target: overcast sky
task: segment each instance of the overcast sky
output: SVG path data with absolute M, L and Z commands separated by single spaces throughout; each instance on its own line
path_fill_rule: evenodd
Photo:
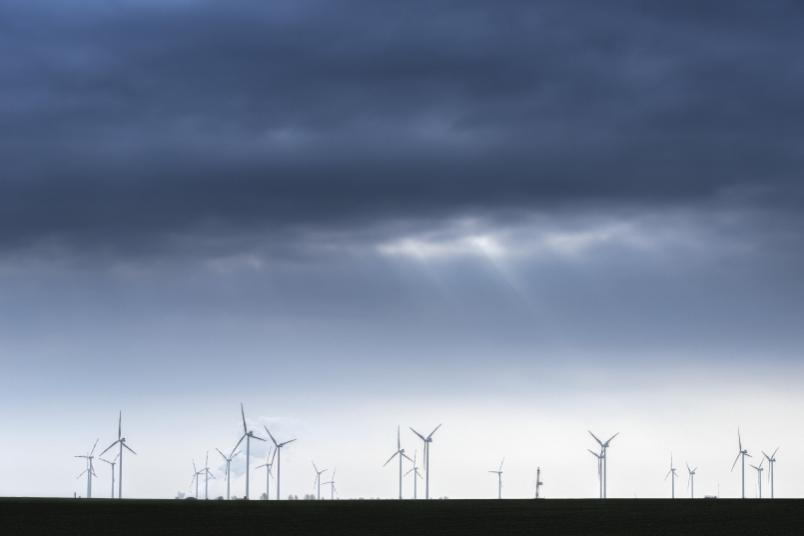
M 804 466 L 793 454 L 804 438 L 793 426 L 803 409 L 804 229 L 803 40 L 800 2 L 393 1 L 8 0 L 0 2 L 0 236 L 0 495 L 69 495 L 84 488 L 75 454 L 114 439 L 117 410 L 138 457 L 127 463 L 126 495 L 163 498 L 188 489 L 192 460 L 217 447 L 227 451 L 237 439 L 241 400 L 253 424 L 270 424 L 282 435 L 300 437 L 283 458 L 283 494 L 311 491 L 312 461 L 337 471 L 341 497 L 394 497 L 395 471 L 381 464 L 394 449 L 396 425 L 430 429 L 444 421 L 433 450 L 433 493 L 455 497 L 487 497 L 497 493 L 491 470 L 506 456 L 505 496 L 531 496 L 536 466 L 544 468 L 546 496 L 595 496 L 597 488 L 588 427 L 605 436 L 620 430 L 610 461 L 610 496 L 667 496 L 669 456 L 701 466 L 696 491 L 738 495 L 739 475 L 729 472 L 740 425 L 752 454 L 782 445 L 776 495 L 801 495 Z M 409 431 L 402 435 L 409 451 L 421 447 Z M 100 466 L 100 490 L 107 488 L 108 469 Z

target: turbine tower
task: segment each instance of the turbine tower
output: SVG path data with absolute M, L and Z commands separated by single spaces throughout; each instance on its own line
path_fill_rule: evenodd
M 599 498 L 602 499 L 603 497 L 603 456 L 602 452 L 598 454 L 590 449 L 587 449 L 589 453 L 593 455 L 597 460 L 597 471 L 599 483 Z
M 763 451 L 762 452 L 764 458 L 768 460 L 769 464 L 768 469 L 769 470 L 768 475 L 770 485 L 771 499 L 775 498 L 774 497 L 774 466 L 776 462 L 776 455 L 780 447 L 777 447 L 770 456 Z
M 109 461 L 109 460 L 102 458 L 98 458 L 102 461 L 105 462 L 111 466 L 111 498 L 114 499 L 115 477 L 115 467 L 118 457 L 117 455 L 113 460 Z
M 607 451 L 610 445 L 610 442 L 620 433 L 618 432 L 605 441 L 602 441 L 590 431 L 588 431 L 589 433 L 599 445 L 601 449 L 602 481 L 602 498 L 607 498 Z
M 266 463 L 256 467 L 255 470 L 264 467 L 266 468 L 266 500 L 270 500 L 270 478 L 272 475 L 272 468 L 276 455 L 277 449 L 269 447 L 269 451 L 266 457 Z
M 323 483 L 323 484 L 328 485 L 330 485 L 330 500 L 334 500 L 335 490 L 336 490 L 335 485 L 335 478 L 336 470 L 333 470 L 332 479 L 329 481 Z
M 503 471 L 502 469 L 504 461 L 504 457 L 500 463 L 498 470 L 494 471 L 493 469 L 487 472 L 497 475 L 498 483 L 498 499 L 501 499 L 502 481 L 502 477 Z
M 403 499 L 403 458 L 413 462 L 405 453 L 405 450 L 401 446 L 400 427 L 398 425 L 397 434 L 397 448 L 396 450 L 383 465 L 383 467 L 387 466 L 395 457 L 399 457 L 399 467 L 398 471 L 399 479 L 399 500 Z
M 751 464 L 749 465 L 757 471 L 758 483 L 758 498 L 762 499 L 762 472 L 764 469 L 762 466 L 764 462 L 764 458 L 758 466 Z
M 671 483 L 671 498 L 675 500 L 675 481 L 677 476 L 676 469 L 673 465 L 673 457 L 671 452 L 670 462 L 670 466 L 669 470 L 664 479 L 666 481 L 668 477 L 672 476 Z
M 264 426 L 266 432 L 269 436 L 275 447 L 276 451 L 276 456 L 277 476 L 276 474 L 277 488 L 276 499 L 281 500 L 280 488 L 281 478 L 281 449 L 288 444 L 296 441 L 296 438 L 287 441 L 281 442 L 277 442 L 277 441 L 268 429 L 267 426 Z
M 226 500 L 230 500 L 230 469 L 231 463 L 234 457 L 238 455 L 240 451 L 236 450 L 243 438 L 240 439 L 232 450 L 228 458 L 223 452 L 216 448 L 217 451 L 225 461 L 226 465 Z
M 694 500 L 694 478 L 698 467 L 692 469 L 687 462 L 686 466 L 688 470 L 688 482 L 687 484 L 690 490 L 690 498 Z
M 249 465 L 250 463 L 250 440 L 255 439 L 261 441 L 265 441 L 265 439 L 259 437 L 254 434 L 253 431 L 248 429 L 246 422 L 243 404 L 241 401 L 241 414 L 244 433 L 242 435 L 238 444 L 244 439 L 246 440 L 246 470 L 245 474 L 246 478 L 245 487 L 245 494 L 244 499 L 249 500 L 250 481 L 249 479 L 250 475 Z
M 328 470 L 326 469 L 319 470 L 313 461 L 311 462 L 313 467 L 316 474 L 314 484 L 316 487 L 316 496 L 317 500 L 320 500 L 321 482 L 321 475 Z
M 94 470 L 94 466 L 93 462 L 95 449 L 99 440 L 97 438 L 91 449 L 86 455 L 77 455 L 73 457 L 85 459 L 87 465 L 85 470 L 79 474 L 77 478 L 79 478 L 85 474 L 87 475 L 87 498 L 92 498 L 92 478 L 97 476 Z
M 741 441 L 741 437 L 740 432 L 738 427 L 738 453 L 731 467 L 730 471 L 734 471 L 733 470 L 738 460 L 742 458 L 741 469 L 742 469 L 741 474 L 741 497 L 745 500 L 745 457 L 751 457 L 747 450 L 743 448 Z
M 543 482 L 541 480 L 541 471 L 540 467 L 537 467 L 536 483 L 535 486 L 536 490 L 535 494 L 535 498 L 538 499 L 540 498 L 540 489 L 543 485 Z
M 118 462 L 118 499 L 122 499 L 123 469 L 123 447 L 135 455 L 137 455 L 135 451 L 126 444 L 126 439 L 122 434 L 122 412 L 119 412 L 118 427 L 118 439 L 101 452 L 99 456 L 101 456 L 116 445 L 119 445 L 119 451 L 117 456 Z
M 412 427 L 409 429 L 423 441 L 423 452 L 425 468 L 425 499 L 429 499 L 430 465 L 430 446 L 433 436 L 442 425 L 440 423 L 429 435 L 425 436 L 416 431 Z
M 417 500 L 417 480 L 422 478 L 417 465 L 417 451 L 414 451 L 413 463 L 413 467 L 405 473 L 405 477 L 409 474 L 413 473 L 413 498 Z

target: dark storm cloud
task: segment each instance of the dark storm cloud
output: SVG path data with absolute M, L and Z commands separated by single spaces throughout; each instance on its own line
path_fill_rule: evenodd
M 0 44 L 7 52 L 0 60 L 0 150 L 4 164 L 0 201 L 0 243 L 7 248 L 46 242 L 73 248 L 91 245 L 133 250 L 174 237 L 201 235 L 211 230 L 364 229 L 394 219 L 433 219 L 594 203 L 629 206 L 684 205 L 724 197 L 740 203 L 799 203 L 798 172 L 802 163 L 801 38 L 798 23 L 804 10 L 795 2 L 313 2 L 17 2 L 0 6 Z

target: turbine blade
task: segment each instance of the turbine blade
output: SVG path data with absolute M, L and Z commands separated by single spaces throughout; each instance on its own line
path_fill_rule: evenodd
M 594 434 L 589 430 L 588 431 L 588 432 L 602 448 L 603 445 L 603 442 Z
M 244 411 L 244 407 L 242 401 L 241 404 L 241 412 L 242 422 L 245 435 L 246 434 L 248 433 Z
M 411 427 L 408 428 L 423 441 L 426 441 L 426 438 L 421 434 Z
M 286 441 L 280 444 L 279 447 L 284 447 L 284 446 L 293 442 L 297 441 L 297 438 L 293 438 L 293 439 Z
M 136 455 L 137 453 L 124 442 L 121 442 L 122 446 L 128 450 L 133 454 Z
M 400 455 L 400 451 L 396 451 L 383 465 L 384 468 L 390 461 L 392 461 L 399 453 Z
M 108 451 L 113 447 L 119 443 L 122 440 L 118 439 L 111 444 L 98 455 L 102 455 Z
M 743 452 L 739 452 L 732 465 L 730 469 L 730 471 L 733 471 L 734 468 L 742 453 Z
M 428 440 L 431 439 L 436 432 L 442 425 L 444 423 L 440 423 L 440 424 L 433 429 L 433 430 L 427 437 Z
M 122 411 L 119 411 L 118 428 L 118 439 L 122 439 Z
M 222 457 L 225 461 L 229 461 L 228 460 L 224 454 L 220 450 L 216 448 L 216 450 Z
M 240 437 L 240 438 L 233 448 L 232 451 L 234 452 L 242 442 L 246 436 L 244 433 L 244 435 Z M 232 457 L 231 455 L 230 458 Z
M 606 444 L 610 443 L 613 439 L 619 435 L 619 431 L 612 436 L 605 442 Z
M 93 446 L 89 454 L 91 456 L 92 456 L 96 448 L 99 441 L 99 438 L 98 438 L 93 445 Z
M 779 450 L 780 448 L 781 447 L 777 447 L 773 452 L 771 456 L 771 458 L 775 458 L 775 456 Z
M 270 432 L 268 428 L 264 424 L 264 428 L 269 437 L 276 447 L 279 447 L 279 445 L 274 437 Z

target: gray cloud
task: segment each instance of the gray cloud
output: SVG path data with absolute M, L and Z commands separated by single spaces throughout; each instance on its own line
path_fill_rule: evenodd
M 244 2 L 86 3 L 70 11 L 57 3 L 6 3 L 2 8 L 2 46 L 15 52 L 2 58 L 0 105 L 5 126 L 0 142 L 5 168 L 0 200 L 0 243 L 7 249 L 45 243 L 70 249 L 103 248 L 130 254 L 175 252 L 177 239 L 190 249 L 211 235 L 231 237 L 224 246 L 237 250 L 237 234 L 246 230 L 282 236 L 281 244 L 312 229 L 352 232 L 396 220 L 433 221 L 468 215 L 502 217 L 508 212 L 549 211 L 595 205 L 646 208 L 724 200 L 737 204 L 773 206 L 784 200 L 795 210 L 802 200 L 796 172 L 802 162 L 800 124 L 801 43 L 794 22 L 801 6 L 786 2 L 722 4 L 599 3 L 371 2 Z

